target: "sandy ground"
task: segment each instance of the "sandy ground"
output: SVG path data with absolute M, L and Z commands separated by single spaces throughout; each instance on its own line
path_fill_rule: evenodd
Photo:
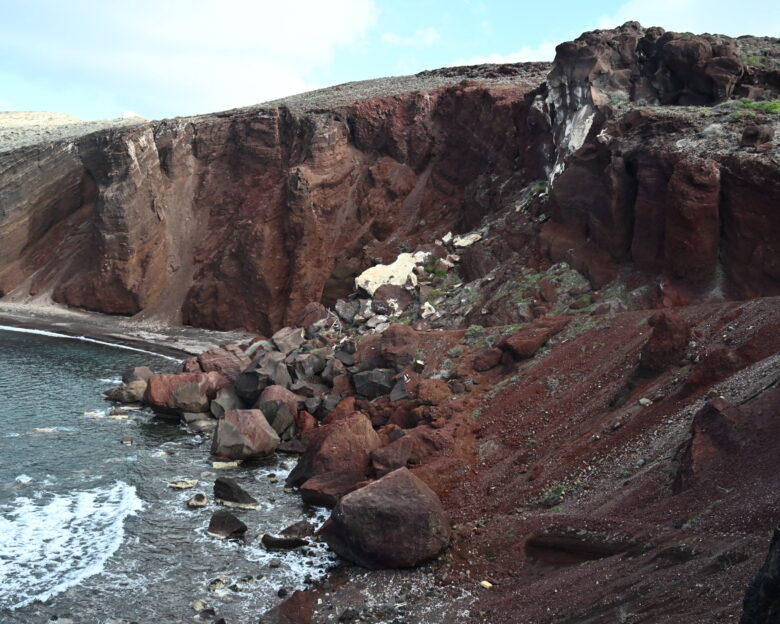
M 72 336 L 84 336 L 105 341 L 139 347 L 161 354 L 183 357 L 189 354 L 197 354 L 221 344 L 246 341 L 254 335 L 241 331 L 221 332 L 189 327 L 172 327 L 153 321 L 135 321 L 129 318 L 74 310 L 52 304 L 0 302 L 0 325 L 44 330 Z

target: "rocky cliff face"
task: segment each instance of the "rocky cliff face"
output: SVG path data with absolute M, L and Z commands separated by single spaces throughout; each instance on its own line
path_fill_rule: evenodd
M 551 183 L 545 225 L 531 232 L 505 232 L 505 238 L 530 235 L 553 261 L 566 260 L 584 272 L 597 288 L 620 276 L 664 286 L 659 302 L 682 303 L 716 297 L 748 297 L 780 293 L 780 263 L 776 241 L 780 193 L 777 152 L 771 142 L 779 117 L 754 99 L 775 97 L 780 89 L 780 46 L 776 40 L 671 33 L 630 23 L 611 31 L 595 31 L 558 47 L 555 63 L 439 70 L 404 79 L 351 84 L 251 109 L 149 123 L 1 152 L 0 293 L 15 299 L 46 296 L 70 306 L 220 329 L 241 328 L 269 332 L 293 320 L 310 300 L 330 304 L 353 289 L 353 277 L 378 259 L 388 262 L 407 247 L 430 242 L 450 229 L 463 231 L 475 227 L 486 214 L 515 203 L 530 181 L 548 179 Z M 736 104 L 735 95 L 753 98 Z
M 74 140 L 3 152 L 0 292 L 18 297 L 49 291 L 55 302 L 115 314 L 143 314 L 210 328 L 240 327 L 268 332 L 295 317 L 309 301 L 330 300 L 353 289 L 353 277 L 377 258 L 392 258 L 405 246 L 430 241 L 437 232 L 478 221 L 512 191 L 544 173 L 539 164 L 544 145 L 529 140 L 527 95 L 549 69 L 541 64 L 507 68 L 497 79 L 469 69 L 447 77 L 434 74 L 414 79 L 397 94 L 373 96 L 355 85 L 343 104 L 330 94 L 328 108 L 297 103 L 139 125 L 127 130 L 99 132 Z

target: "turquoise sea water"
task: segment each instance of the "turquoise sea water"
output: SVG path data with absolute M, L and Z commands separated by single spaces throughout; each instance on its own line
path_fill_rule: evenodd
M 254 469 L 235 469 L 222 473 L 238 479 L 262 504 L 259 510 L 236 513 L 250 526 L 247 544 L 216 540 L 205 533 L 214 506 L 190 511 L 184 503 L 196 491 L 211 496 L 215 472 L 208 461 L 209 441 L 158 420 L 148 410 L 129 410 L 126 420 L 109 416 L 115 406 L 103 400 L 100 393 L 120 382 L 121 370 L 144 363 L 158 372 L 175 371 L 179 363 L 151 354 L 82 341 L 0 330 L 0 622 L 111 622 L 192 621 L 194 600 L 201 599 L 231 623 L 256 622 L 261 612 L 279 602 L 276 592 L 281 587 L 301 587 L 306 576 L 319 576 L 333 560 L 320 549 L 279 555 L 265 551 L 257 540 L 263 532 L 275 532 L 313 512 L 303 508 L 296 495 L 283 492 L 283 480 L 294 459 L 281 457 Z M 198 487 L 184 491 L 169 489 L 166 484 L 177 478 L 198 478 Z M 280 568 L 268 567 L 274 557 L 282 559 Z M 130 447 L 120 441 L 129 437 L 134 441 Z M 274 484 L 271 473 L 281 477 Z

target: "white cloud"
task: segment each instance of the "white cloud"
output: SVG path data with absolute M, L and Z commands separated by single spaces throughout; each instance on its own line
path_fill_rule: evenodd
M 258 103 L 316 87 L 316 75 L 329 67 L 338 49 L 358 44 L 378 20 L 374 0 L 290 0 L 286 2 L 243 0 L 137 0 L 132 3 L 44 0 L 32 3 L 23 19 L 0 26 L 0 56 L 25 60 L 18 73 L 31 65 L 59 76 L 67 76 L 71 84 L 90 85 L 97 77 L 101 85 L 115 92 L 130 91 L 131 96 L 124 96 L 125 108 L 137 109 L 142 115 L 153 116 L 147 110 L 165 110 L 167 115 L 202 113 Z
M 489 64 L 499 64 L 540 61 L 553 61 L 555 54 L 555 48 L 558 43 L 549 42 L 545 42 L 537 46 L 524 46 L 517 51 L 506 54 L 495 53 L 487 55 L 473 57 L 465 60 L 459 60 L 452 64 L 453 66 L 466 65 Z
M 644 27 L 659 26 L 672 31 L 702 33 L 708 32 L 736 36 L 750 34 L 758 36 L 777 36 L 780 31 L 780 12 L 771 9 L 772 3 L 765 0 L 744 0 L 737 5 L 731 0 L 629 0 L 612 15 L 602 17 L 599 21 L 597 28 L 612 28 L 631 20 L 639 21 Z
M 432 27 L 418 29 L 410 37 L 403 37 L 395 33 L 389 32 L 383 33 L 381 36 L 382 41 L 394 45 L 406 47 L 428 47 L 438 42 L 441 37 L 438 31 Z

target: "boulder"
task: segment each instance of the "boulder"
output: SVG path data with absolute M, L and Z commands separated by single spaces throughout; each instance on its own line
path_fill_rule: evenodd
M 360 472 L 340 471 L 331 471 L 313 477 L 305 481 L 299 489 L 304 503 L 314 506 L 333 508 L 342 497 L 360 487 L 366 483 L 366 475 Z
M 318 428 L 311 435 L 306 450 L 287 479 L 287 485 L 298 487 L 314 476 L 333 471 L 346 471 L 367 474 L 370 463 L 370 454 L 381 445 L 381 440 L 364 414 L 358 412 L 342 420 Z
M 497 347 L 512 354 L 516 358 L 523 359 L 532 358 L 537 352 L 552 336 L 556 334 L 568 323 L 568 319 L 548 319 L 538 321 L 511 334 L 503 339 Z
M 301 353 L 295 355 L 291 363 L 295 377 L 299 380 L 309 380 L 322 372 L 326 364 L 325 360 L 316 354 L 308 353 Z
M 359 303 L 355 301 L 351 301 L 340 299 L 335 302 L 335 310 L 339 317 L 344 321 L 349 324 L 353 322 L 358 311 Z
M 678 314 L 670 310 L 664 310 L 653 314 L 647 322 L 653 329 L 650 337 L 642 348 L 640 362 L 642 369 L 648 372 L 659 372 L 671 365 L 677 363 L 687 348 L 690 337 L 690 329 L 688 323 Z
M 320 376 L 321 376 L 322 380 L 332 385 L 334 378 L 337 376 L 346 374 L 346 367 L 340 360 L 335 358 L 327 360 L 326 364 Z M 344 354 L 348 356 L 352 354 Z
M 266 549 L 271 550 L 289 550 L 301 547 L 306 545 L 310 542 L 303 537 L 291 536 L 278 536 L 266 533 L 262 536 L 261 540 Z
M 372 454 L 371 458 L 372 466 L 377 477 L 380 478 L 389 473 L 400 468 L 408 467 L 408 464 L 417 460 L 414 441 L 410 436 L 403 436 L 376 450 Z
M 284 327 L 271 336 L 271 340 L 280 352 L 286 355 L 297 349 L 305 341 L 305 334 L 304 329 L 299 327 L 295 328 L 289 327 Z
M 270 423 L 270 417 L 275 415 L 280 405 L 286 406 L 290 413 L 294 416 L 305 401 L 305 397 L 295 394 L 283 386 L 275 385 L 271 385 L 264 389 L 254 408 L 263 410 Z
M 501 349 L 495 348 L 485 348 L 475 355 L 472 361 L 472 366 L 475 371 L 480 372 L 484 372 L 497 366 L 500 362 L 503 353 Z
M 105 392 L 105 396 L 109 400 L 121 403 L 136 403 L 142 401 L 146 392 L 147 382 L 139 379 L 111 389 Z
M 208 498 L 205 494 L 201 493 L 195 493 L 187 502 L 187 507 L 192 508 L 202 508 L 208 506 Z
M 240 373 L 251 363 L 251 359 L 245 353 L 241 348 L 234 344 L 230 344 L 206 351 L 197 356 L 198 363 L 202 371 L 207 372 L 217 372 L 229 379 L 231 383 L 235 381 Z
M 245 409 L 246 406 L 238 396 L 233 386 L 228 386 L 219 390 L 216 396 L 210 403 L 210 410 L 213 416 L 218 419 L 223 418 L 225 413 L 232 410 Z
M 266 457 L 274 453 L 280 442 L 280 438 L 276 432 L 269 424 L 261 410 L 232 410 L 225 413 L 224 417 L 219 422 L 213 438 L 211 451 L 214 456 L 225 459 L 240 460 L 250 458 Z
M 199 364 L 196 356 L 192 356 L 185 359 L 182 364 L 181 372 L 186 373 L 199 373 L 203 371 Z
M 209 535 L 222 539 L 231 538 L 243 538 L 247 530 L 246 524 L 229 512 L 220 510 L 215 512 L 210 521 L 207 531 Z
M 318 421 L 309 411 L 301 410 L 295 417 L 295 426 L 296 434 L 299 438 L 304 439 L 313 431 L 318 428 Z
M 313 537 L 316 531 L 314 525 L 305 520 L 301 520 L 296 522 L 282 530 L 279 534 L 282 536 L 291 537 Z
M 253 363 L 251 367 L 240 374 L 234 385 L 238 396 L 248 405 L 254 404 L 259 398 L 263 390 L 270 385 L 279 385 L 285 387 L 290 387 L 292 381 L 285 360 L 285 355 L 278 352 L 263 352 Z
M 407 325 L 401 324 L 392 324 L 381 336 L 380 351 L 381 357 L 398 371 L 402 370 L 408 366 L 415 360 L 419 344 L 419 338 L 416 331 Z
M 187 373 L 154 375 L 149 378 L 143 400 L 149 406 L 156 411 L 177 413 L 186 412 L 204 412 L 208 411 L 210 399 L 214 398 L 219 390 L 229 385 L 229 381 L 219 373 L 211 372 L 209 373 Z
M 394 369 L 380 368 L 372 370 L 358 373 L 353 376 L 353 381 L 356 393 L 368 399 L 372 399 L 381 396 L 389 394 L 393 388 L 395 384 L 394 378 L 396 373 Z
M 751 124 L 744 127 L 740 145 L 742 147 L 756 147 L 771 142 L 774 136 L 774 129 L 771 125 L 761 124 Z
M 417 264 L 425 264 L 431 253 L 419 252 L 414 254 L 408 253 L 401 253 L 393 263 L 387 265 L 379 264 L 367 269 L 355 279 L 355 287 L 364 291 L 371 297 L 375 292 L 380 286 L 387 284 L 399 286 L 415 286 L 417 282 L 416 277 L 413 271 Z
M 259 508 L 259 502 L 251 496 L 233 479 L 225 477 L 218 477 L 214 484 L 214 497 L 217 503 L 230 507 L 250 510 Z
M 371 483 L 348 494 L 339 501 L 320 533 L 333 551 L 349 561 L 370 569 L 414 567 L 435 557 L 447 547 L 450 537 L 450 522 L 436 494 L 421 480 L 405 468 L 400 468 Z
M 153 371 L 148 366 L 140 366 L 127 369 L 122 375 L 122 380 L 124 384 L 129 384 L 132 382 L 140 380 L 146 382 L 150 377 L 154 375 Z
M 290 597 L 262 615 L 260 622 L 263 624 L 312 624 L 313 620 L 313 615 L 316 604 L 316 596 L 314 592 L 297 590 Z
M 405 289 L 396 285 L 386 284 L 378 287 L 373 296 L 372 303 L 372 311 L 378 315 L 395 316 L 403 312 L 413 301 L 412 295 Z
M 295 327 L 308 328 L 315 323 L 327 317 L 327 308 L 322 304 L 318 302 L 310 302 L 303 309 L 294 322 Z

